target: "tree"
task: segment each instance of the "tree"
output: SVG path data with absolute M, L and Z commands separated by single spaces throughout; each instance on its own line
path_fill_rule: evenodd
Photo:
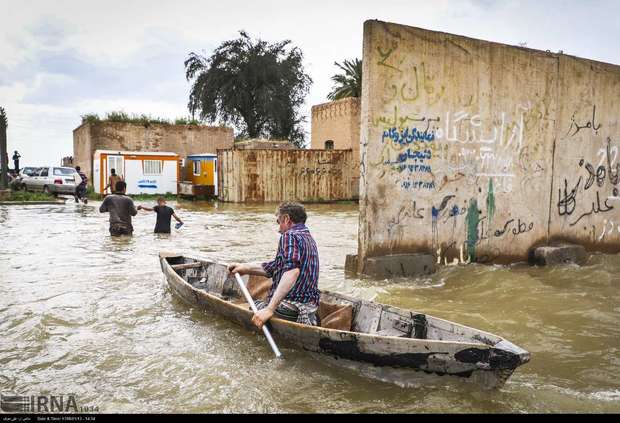
M 289 140 L 300 147 L 304 145 L 305 133 L 301 125 L 306 119 L 298 112 L 309 90 L 312 80 L 305 72 L 302 64 L 303 54 L 299 48 L 291 46 L 291 40 L 286 40 L 275 43 L 269 43 L 259 39 L 254 42 L 245 31 L 240 31 L 240 38 L 223 42 L 208 58 L 192 52 L 184 62 L 187 80 L 192 82 L 189 98 L 188 108 L 192 116 L 197 112 L 201 119 L 211 122 L 219 121 L 225 124 L 231 124 L 239 130 L 241 137 L 257 138 L 264 137 Z
M 337 62 L 333 63 L 337 66 L 345 73 L 343 74 L 335 74 L 331 79 L 336 83 L 327 97 L 330 100 L 337 100 L 349 97 L 360 97 L 362 88 L 362 61 L 356 58 L 351 61 L 345 60 L 342 65 Z
M 1 166 L 0 183 L 0 189 L 7 189 L 8 185 L 8 174 L 7 176 L 8 168 L 7 143 L 6 131 L 8 126 L 8 120 L 4 108 L 0 107 L 0 159 Z

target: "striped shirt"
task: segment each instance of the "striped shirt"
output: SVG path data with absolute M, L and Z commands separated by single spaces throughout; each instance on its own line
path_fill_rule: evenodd
M 320 292 L 318 288 L 319 268 L 319 258 L 317 246 L 308 229 L 304 224 L 295 224 L 290 230 L 281 235 L 275 260 L 261 264 L 268 277 L 272 278 L 273 283 L 266 301 L 270 301 L 284 273 L 289 270 L 296 268 L 300 268 L 300 273 L 295 283 L 285 298 L 287 300 L 302 303 L 308 303 L 319 306 Z

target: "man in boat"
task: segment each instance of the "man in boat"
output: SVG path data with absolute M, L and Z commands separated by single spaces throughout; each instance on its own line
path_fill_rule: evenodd
M 109 221 L 110 225 L 109 229 L 111 236 L 132 235 L 133 231 L 132 220 L 132 216 L 136 215 L 137 211 L 131 198 L 125 196 L 126 184 L 124 181 L 117 181 L 115 188 L 115 193 L 110 195 L 106 196 L 99 209 L 100 213 L 109 212 L 110 214 Z
M 278 206 L 276 213 L 277 223 L 279 227 L 280 238 L 277 253 L 274 260 L 260 264 L 230 264 L 229 269 L 230 273 L 248 274 L 269 277 L 273 282 L 265 303 L 261 301 L 256 301 L 258 312 L 253 315 L 252 322 L 260 329 L 272 316 L 309 325 L 318 325 L 317 313 L 320 297 L 320 292 L 318 288 L 319 266 L 319 257 L 316 243 L 305 224 L 307 216 L 304 206 L 298 203 L 284 202 Z

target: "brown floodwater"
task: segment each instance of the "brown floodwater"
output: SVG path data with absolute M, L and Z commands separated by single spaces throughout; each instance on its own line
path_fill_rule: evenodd
M 234 205 L 218 203 L 171 202 L 186 225 L 169 235 L 153 235 L 154 214 L 142 212 L 134 220 L 135 236 L 117 239 L 109 237 L 107 215 L 98 214 L 98 202 L 83 207 L 70 202 L 65 205 L 0 206 L 0 391 L 19 395 L 74 394 L 79 406 L 97 406 L 101 412 L 620 412 L 620 255 L 592 255 L 586 265 L 557 268 L 539 268 L 523 265 L 446 267 L 427 278 L 380 281 L 344 278 L 345 255 L 356 252 L 358 217 L 357 204 L 309 205 L 309 226 L 319 245 L 321 264 L 320 287 L 423 312 L 495 333 L 532 352 L 531 362 L 519 368 L 500 391 L 481 391 L 476 385 L 438 376 L 422 380 L 419 386 L 407 389 L 372 379 L 362 371 L 340 367 L 314 354 L 283 347 L 284 360 L 275 360 L 263 337 L 249 332 L 213 314 L 190 307 L 173 296 L 166 287 L 156 254 L 160 251 L 180 251 L 227 262 L 267 260 L 273 256 L 278 238 L 272 205 Z

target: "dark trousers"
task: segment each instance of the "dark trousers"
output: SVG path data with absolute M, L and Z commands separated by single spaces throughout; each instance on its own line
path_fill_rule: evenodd
M 133 229 L 124 225 L 117 224 L 111 225 L 109 229 L 111 236 L 113 236 L 132 235 Z

